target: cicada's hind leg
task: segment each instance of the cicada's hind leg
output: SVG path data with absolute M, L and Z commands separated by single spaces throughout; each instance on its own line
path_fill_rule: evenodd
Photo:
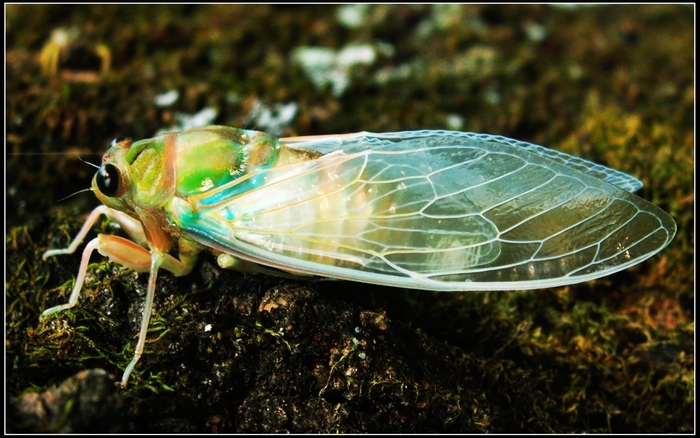
M 316 278 L 308 274 L 296 271 L 288 270 L 281 270 L 265 267 L 252 262 L 247 261 L 227 253 L 220 253 L 217 258 L 217 263 L 221 268 L 235 270 L 244 273 L 251 273 L 262 274 L 289 279 L 300 279 L 309 281 Z

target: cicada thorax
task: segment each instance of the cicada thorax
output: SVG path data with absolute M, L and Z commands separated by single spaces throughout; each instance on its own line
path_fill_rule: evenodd
M 276 139 L 263 133 L 223 127 L 208 127 L 206 128 L 184 131 L 175 135 L 176 156 L 174 160 L 174 165 L 176 174 L 175 195 L 182 198 L 206 192 L 225 185 L 239 178 L 249 169 L 269 166 L 276 156 L 278 147 Z

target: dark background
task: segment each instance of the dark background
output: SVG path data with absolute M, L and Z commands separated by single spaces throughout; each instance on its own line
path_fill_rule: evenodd
M 374 5 L 370 6 L 166 5 L 7 5 L 6 10 L 6 432 L 587 432 L 675 433 L 693 431 L 694 375 L 694 188 L 694 9 L 693 5 L 571 6 L 509 5 Z M 208 109 L 216 114 L 209 122 L 270 132 L 282 136 L 421 129 L 451 129 L 498 134 L 552 147 L 630 173 L 646 184 L 638 194 L 669 212 L 678 223 L 678 235 L 667 249 L 641 265 L 596 282 L 564 288 L 525 292 L 441 294 L 376 287 L 348 282 L 309 284 L 219 270 L 213 257 L 204 254 L 191 276 L 177 279 L 164 272 L 160 277 L 147 348 L 126 391 L 114 386 L 133 353 L 146 279 L 94 257 L 80 307 L 39 324 L 41 310 L 67 300 L 80 258 L 78 254 L 42 261 L 45 249 L 66 246 L 97 201 L 88 192 L 57 201 L 89 186 L 94 169 L 78 159 L 97 164 L 113 137 L 152 137 L 159 129 L 183 126 L 187 118 Z M 337 61 L 334 68 L 309 70 L 299 59 L 312 48 L 322 48 Z M 175 90 L 180 98 L 169 104 L 158 103 L 158 97 Z M 352 62 L 353 48 L 374 57 Z M 115 231 L 106 222 L 97 229 Z

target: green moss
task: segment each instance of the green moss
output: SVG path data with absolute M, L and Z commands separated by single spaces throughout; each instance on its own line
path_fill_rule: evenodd
M 607 5 L 566 9 L 540 5 L 460 5 L 446 10 L 434 5 L 379 5 L 368 8 L 359 27 L 340 26 L 336 6 L 287 8 L 267 5 L 9 5 L 7 9 L 7 129 L 6 340 L 8 431 L 211 432 L 361 432 L 384 431 L 487 432 L 682 433 L 694 431 L 694 31 L 691 5 Z M 299 113 L 290 125 L 271 127 L 286 135 L 435 128 L 464 123 L 461 129 L 509 136 L 563 150 L 630 173 L 645 182 L 640 195 L 670 212 L 679 226 L 675 239 L 663 252 L 639 266 L 589 284 L 544 291 L 449 294 L 396 290 L 343 282 L 292 287 L 276 279 L 220 271 L 210 256 L 203 256 L 192 275 L 177 279 L 165 273 L 159 277 L 155 312 L 144 355 L 126 391 L 91 393 L 91 402 L 57 406 L 56 428 L 20 412 L 19 404 L 82 370 L 105 368 L 112 376 L 92 375 L 112 386 L 133 354 L 145 278 L 109 264 L 95 255 L 79 306 L 39 323 L 40 311 L 68 299 L 81 255 L 40 259 L 46 249 L 66 246 L 81 226 L 80 217 L 97 204 L 89 193 L 57 200 L 88 187 L 94 170 L 76 157 L 97 163 L 113 137 L 151 138 L 158 129 L 174 125 L 178 113 L 193 114 L 208 106 L 218 109 L 217 123 L 245 128 L 262 128 L 249 112 L 257 104 L 296 103 Z M 376 63 L 349 71 L 347 93 L 335 98 L 329 89 L 317 89 L 290 55 L 300 45 L 340 49 L 359 41 L 379 48 Z M 40 54 L 56 29 L 77 29 L 52 68 L 42 67 Z M 176 88 L 182 97 L 168 108 L 154 106 L 154 96 Z M 82 406 L 120 406 L 119 415 L 94 416 Z M 278 292 L 290 305 L 263 311 L 260 304 Z M 107 49 L 111 60 L 108 72 L 102 69 L 101 46 Z M 108 418 L 116 421 L 78 422 L 78 418 Z M 65 391 L 79 391 L 78 378 Z M 98 230 L 115 231 L 102 223 Z

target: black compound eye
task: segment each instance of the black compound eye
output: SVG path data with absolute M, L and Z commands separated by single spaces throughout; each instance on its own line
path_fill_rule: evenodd
M 95 177 L 97 186 L 101 193 L 110 197 L 115 197 L 120 195 L 121 188 L 120 173 L 117 167 L 112 164 L 105 164 L 100 167 L 97 172 Z

